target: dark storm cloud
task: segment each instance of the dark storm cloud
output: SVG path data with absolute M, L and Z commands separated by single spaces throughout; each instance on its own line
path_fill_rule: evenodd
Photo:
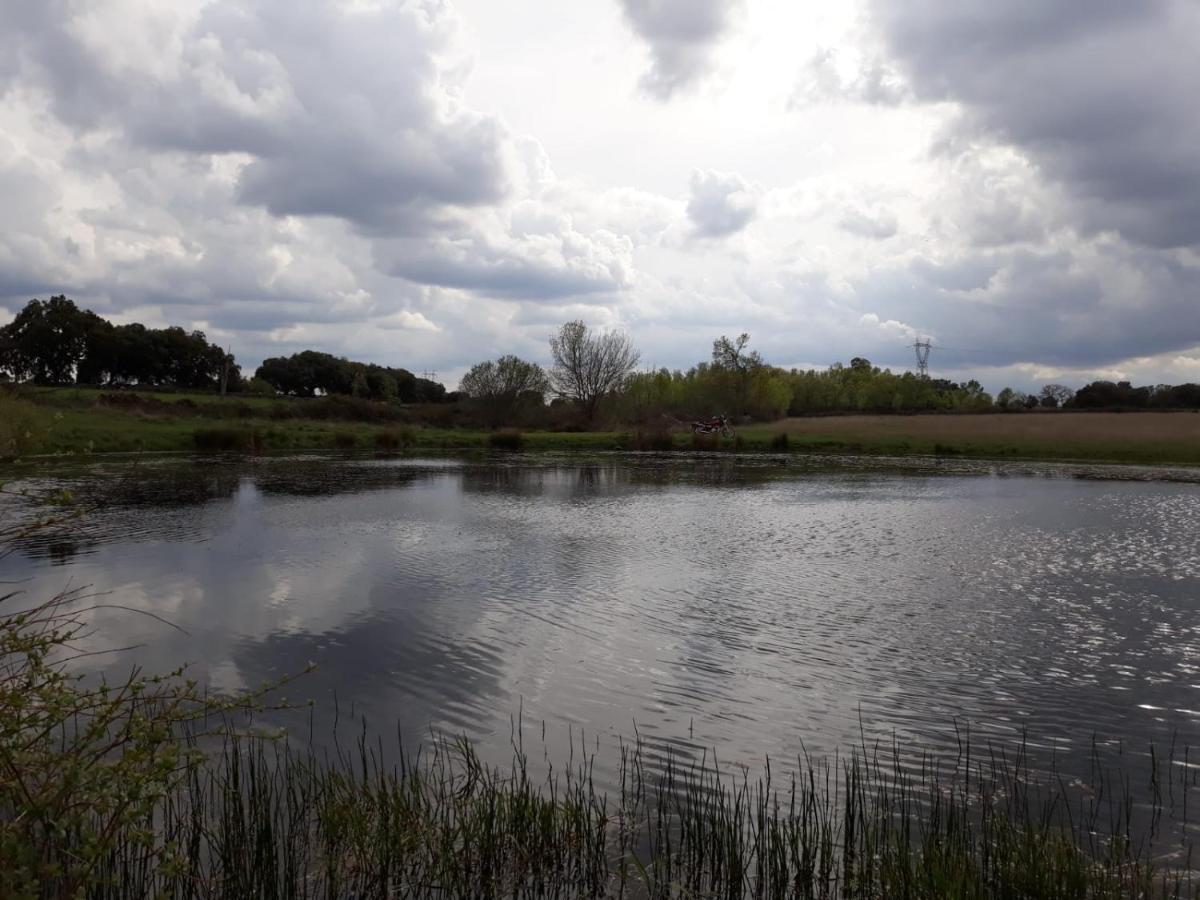
M 1196 116 L 1195 86 L 1200 83 L 1200 5 L 1182 0 L 1097 0 L 1088 4 L 1067 0 L 917 0 L 903 4 L 875 0 L 875 20 L 889 54 L 918 99 L 961 103 L 960 135 L 1016 145 L 1053 181 L 1063 186 L 1077 228 L 1086 233 L 1114 231 L 1133 242 L 1158 248 L 1200 247 L 1200 116 Z
M 860 301 L 866 309 L 883 309 L 933 334 L 942 366 L 1002 366 L 1024 362 L 1075 368 L 1115 365 L 1132 358 L 1190 349 L 1200 342 L 1200 270 L 1182 265 L 1161 252 L 1112 241 L 1106 247 L 1046 252 L 1011 250 L 968 254 L 960 259 L 944 262 L 920 258 L 901 267 L 878 271 L 855 287 Z
M 642 76 L 641 87 L 658 100 L 667 100 L 678 92 L 693 85 L 710 70 L 714 48 L 727 34 L 741 5 L 741 0 L 619 0 L 626 18 L 635 31 L 649 45 L 652 60 L 650 69 Z

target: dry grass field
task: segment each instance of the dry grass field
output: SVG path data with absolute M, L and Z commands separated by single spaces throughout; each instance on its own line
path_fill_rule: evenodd
M 1200 464 L 1200 412 L 1034 412 L 967 415 L 872 415 L 790 418 L 770 426 L 769 431 L 787 433 L 790 442 L 800 446 L 843 445 L 871 452 L 923 452 L 985 456 L 1025 456 L 1045 458 Z

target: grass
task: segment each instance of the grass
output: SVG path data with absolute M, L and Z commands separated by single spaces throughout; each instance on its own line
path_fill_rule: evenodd
M 116 452 L 325 450 L 332 449 L 514 449 L 514 432 L 451 427 L 402 420 L 413 413 L 404 408 L 346 398 L 295 399 L 167 393 L 109 392 L 78 388 L 22 388 L 22 399 L 4 398 L 12 412 L 7 432 L 0 424 L 0 456 Z M 801 417 L 739 428 L 736 439 L 695 437 L 686 428 L 572 432 L 523 429 L 515 445 L 524 451 L 623 450 L 662 452 L 676 450 L 1009 458 L 1155 464 L 1200 465 L 1200 414 L 1184 412 L 1037 412 L 996 414 Z M 438 410 L 436 421 L 453 421 L 447 410 Z

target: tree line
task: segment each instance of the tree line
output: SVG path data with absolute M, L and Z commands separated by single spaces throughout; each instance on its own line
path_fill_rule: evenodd
M 402 369 L 356 362 L 313 350 L 265 360 L 251 379 L 245 379 L 232 353 L 209 341 L 202 330 L 187 331 L 177 326 L 157 329 L 138 323 L 116 325 L 60 294 L 45 301 L 33 299 L 6 325 L 0 328 L 0 377 L 13 381 L 49 385 L 69 385 L 163 387 L 310 397 L 320 394 L 342 394 L 380 400 L 398 399 L 404 402 L 438 402 L 446 398 L 445 386 Z
M 710 358 L 686 370 L 635 371 L 641 357 L 627 335 L 620 332 L 592 332 L 583 322 L 569 322 L 550 338 L 551 370 L 511 355 L 474 365 L 461 382 L 460 392 L 495 424 L 515 424 L 536 419 L 547 394 L 573 402 L 589 422 L 599 417 L 631 422 L 647 422 L 666 417 L 697 417 L 723 413 L 770 421 L 791 414 L 856 411 L 975 410 L 990 408 L 994 402 L 976 380 L 962 384 L 880 369 L 861 357 L 823 370 L 790 370 L 769 364 L 751 347 L 749 334 L 715 339 Z
M 1058 384 L 1047 384 L 1035 395 L 1005 387 L 993 398 L 976 379 L 958 382 L 880 368 L 861 356 L 818 370 L 787 369 L 767 363 L 750 345 L 749 334 L 714 339 L 710 358 L 684 370 L 635 371 L 640 356 L 625 334 L 592 335 L 582 322 L 565 324 L 549 343 L 554 366 L 548 373 L 536 364 L 511 355 L 475 365 L 462 381 L 461 392 L 499 425 L 535 419 L 547 393 L 574 400 L 592 421 L 599 414 L 617 421 L 647 422 L 666 417 L 697 417 L 723 413 L 767 421 L 791 415 L 941 411 L 975 412 L 1047 409 L 1200 409 L 1200 385 L 1190 384 L 1133 388 L 1128 382 L 1095 381 L 1077 390 Z M 581 390 L 585 372 L 606 372 L 603 389 Z M 620 361 L 616 367 L 605 367 L 611 358 Z
M 60 295 L 45 301 L 33 299 L 8 324 L 0 328 L 0 372 L 12 381 L 51 385 L 76 384 L 101 385 L 131 384 L 201 389 L 241 385 L 241 373 L 231 353 L 208 341 L 204 333 L 176 327 L 157 329 L 138 324 L 115 325 L 89 310 L 79 309 L 72 300 Z
M 407 370 L 353 361 L 319 351 L 305 350 L 289 356 L 265 359 L 247 389 L 257 393 L 274 393 L 302 397 L 312 397 L 318 395 L 345 395 L 380 401 L 398 400 L 407 403 L 438 403 L 448 398 L 445 387 L 438 382 L 416 376 Z
M 625 332 L 593 330 L 581 321 L 566 322 L 549 339 L 550 369 L 510 354 L 475 364 L 463 377 L 459 391 L 448 395 L 444 386 L 403 369 L 353 361 L 314 349 L 264 360 L 251 379 L 245 379 L 232 354 L 208 341 L 204 333 L 175 327 L 156 329 L 139 324 L 115 325 L 61 295 L 29 302 L 8 325 L 0 327 L 0 376 L 20 383 L 160 386 L 293 396 L 342 395 L 387 402 L 422 403 L 461 401 L 473 407 L 489 425 L 535 423 L 544 416 L 548 396 L 590 424 L 601 418 L 632 422 L 723 413 L 762 420 L 822 413 L 1016 410 L 1042 408 L 1091 409 L 1200 409 L 1200 384 L 1135 387 L 1128 382 L 1095 381 L 1077 390 L 1058 384 L 1045 385 L 1038 395 L 1005 388 L 992 398 L 975 379 L 960 383 L 881 368 L 860 357 L 822 369 L 787 369 L 768 363 L 750 344 L 749 334 L 714 339 L 710 357 L 687 369 L 637 371 L 642 356 Z

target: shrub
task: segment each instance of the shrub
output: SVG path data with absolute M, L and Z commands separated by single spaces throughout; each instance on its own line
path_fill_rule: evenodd
M 379 422 L 396 421 L 402 418 L 403 414 L 399 407 L 383 402 L 343 395 L 334 395 L 304 402 L 300 410 L 301 414 L 306 418 L 362 422 Z
M 347 431 L 334 432 L 333 439 L 334 447 L 340 449 L 352 449 L 358 445 L 358 439 L 355 433 Z
M 670 431 L 663 429 L 639 430 L 633 436 L 631 448 L 640 451 L 653 451 L 658 452 L 675 450 L 674 438 Z
M 247 382 L 243 391 L 244 393 L 256 396 L 267 396 L 271 397 L 276 396 L 277 392 L 274 386 L 260 377 L 254 377 Z
M 772 437 L 770 444 L 772 450 L 784 452 L 788 451 L 790 446 L 789 435 L 785 432 L 781 432 Z
M 197 450 L 208 452 L 246 452 L 261 448 L 262 443 L 251 430 L 231 427 L 197 428 L 193 433 L 193 442 Z
M 416 442 L 416 434 L 412 429 L 406 428 L 390 429 L 377 432 L 374 437 L 375 446 L 381 450 L 395 450 L 413 446 Z
M 521 432 L 513 429 L 506 429 L 491 433 L 488 440 L 489 446 L 495 449 L 511 451 L 518 451 L 523 447 L 524 439 Z
M 18 457 L 29 451 L 35 444 L 39 430 L 37 424 L 37 409 L 31 404 L 0 392 L 0 459 Z

